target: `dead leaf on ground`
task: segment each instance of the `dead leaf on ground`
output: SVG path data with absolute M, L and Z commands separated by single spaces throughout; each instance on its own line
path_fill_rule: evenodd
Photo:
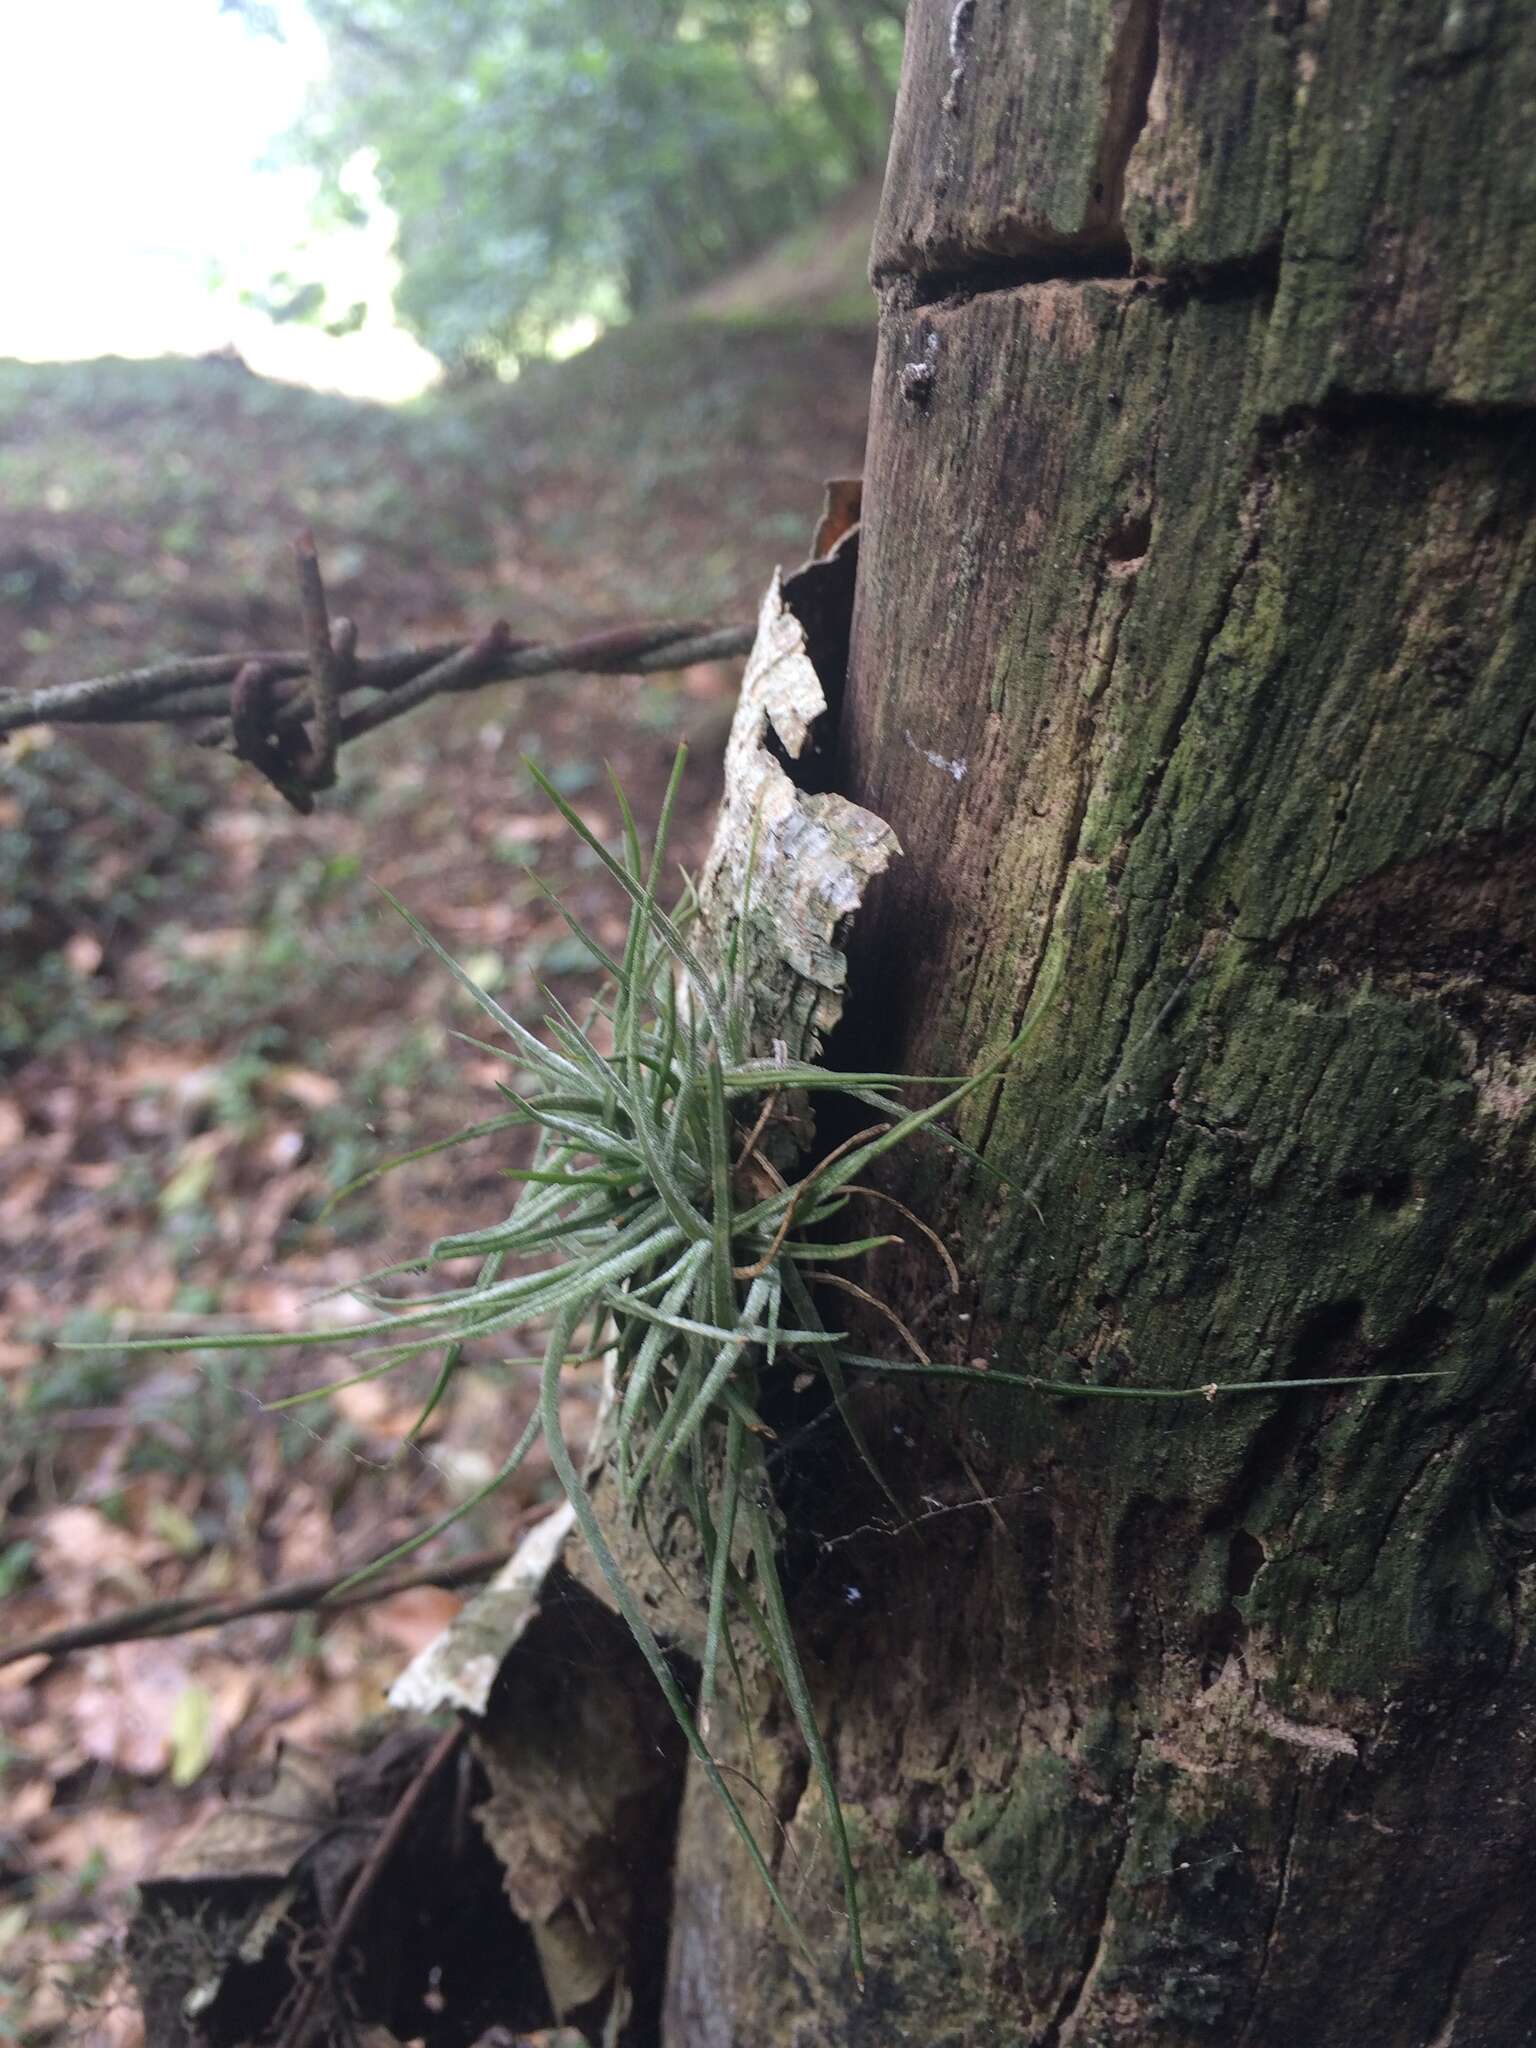
M 71 1719 L 82 1749 L 93 1760 L 143 1778 L 155 1778 L 168 1768 L 173 1752 L 174 1719 L 178 1701 L 190 1683 L 185 1641 L 125 1643 L 89 1653 L 85 1661 L 83 1682 L 71 1706 Z
M 329 1075 L 289 1064 L 272 1069 L 267 1078 L 275 1092 L 289 1097 L 312 1111 L 328 1108 L 338 1100 L 341 1092 L 339 1081 Z
M 373 1605 L 367 1610 L 370 1631 L 394 1647 L 414 1657 L 446 1629 L 464 1606 L 464 1597 L 443 1588 L 424 1586 L 408 1589 Z
M 82 979 L 87 979 L 98 971 L 104 956 L 104 949 L 100 940 L 90 933 L 77 932 L 68 939 L 63 949 L 65 959 L 72 973 Z
M 330 1406 L 346 1420 L 367 1434 L 397 1443 L 409 1436 L 421 1413 L 423 1403 L 418 1399 L 403 1399 L 380 1379 L 339 1388 L 330 1398 Z M 428 1420 L 421 1434 L 427 1437 L 436 1435 L 444 1425 L 445 1413 L 440 1406 Z
M 163 1544 L 109 1518 L 97 1508 L 81 1505 L 65 1505 L 44 1511 L 33 1525 L 40 1573 L 47 1581 L 62 1609 L 74 1619 L 99 1612 L 96 1596 L 106 1587 L 115 1587 L 136 1601 L 148 1598 L 152 1590 L 144 1567 L 162 1553 Z

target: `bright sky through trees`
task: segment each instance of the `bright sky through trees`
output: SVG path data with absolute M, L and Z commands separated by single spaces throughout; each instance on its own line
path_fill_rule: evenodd
M 262 168 L 262 160 L 300 112 L 306 89 L 325 73 L 325 44 L 298 0 L 279 6 L 285 40 L 259 36 L 213 0 L 13 0 L 0 11 L 0 354 L 35 359 L 206 352 L 233 343 L 253 366 L 269 375 L 385 398 L 421 390 L 437 365 L 391 318 L 391 224 L 386 210 L 373 206 L 368 229 L 338 232 L 318 248 L 308 213 L 316 175 L 300 166 Z M 304 324 L 277 325 L 240 301 L 241 289 L 263 289 L 275 271 L 302 268 L 304 246 L 338 301 L 368 300 L 371 314 L 359 332 L 339 339 Z

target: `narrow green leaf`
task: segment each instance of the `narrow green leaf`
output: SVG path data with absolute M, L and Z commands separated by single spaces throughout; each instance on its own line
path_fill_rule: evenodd
M 385 888 L 380 892 L 410 927 L 422 944 L 435 955 L 480 1007 L 518 1046 L 534 1070 L 580 1078 L 562 1056 L 555 1054 L 507 1013 L 491 995 L 477 984 L 419 920 Z
M 630 1589 L 610 1549 L 563 1439 L 560 1410 L 558 1360 L 568 1347 L 577 1323 L 563 1318 L 550 1337 L 550 1361 L 545 1370 L 541 1408 L 551 1460 L 593 1556 L 642 1655 L 662 1691 L 677 1722 L 791 1936 L 809 1965 L 813 1960 L 802 1930 L 778 1887 L 758 1843 L 697 1726 L 665 1654 Z
M 761 1589 L 764 1614 L 776 1646 L 780 1671 L 791 1709 L 811 1757 L 813 1769 L 821 1789 L 840 1873 L 848 1920 L 850 1953 L 855 1979 L 863 1985 L 864 1963 L 856 1878 L 842 1810 L 830 1762 L 801 1665 L 777 1567 L 774 1532 L 762 1498 L 768 1482 L 759 1457 L 756 1470 L 743 1486 L 745 1512 Z
M 1015 1387 L 1059 1399 L 1093 1398 L 1168 1401 L 1212 1401 L 1223 1395 L 1283 1395 L 1294 1391 L 1432 1380 L 1452 1375 L 1442 1370 L 1245 1381 L 1213 1382 L 1187 1387 L 1131 1387 L 1062 1381 L 1043 1376 L 1022 1375 L 989 1369 L 953 1367 L 843 1352 L 838 1354 L 841 1367 L 964 1383 L 977 1387 L 992 1385 Z
M 339 1583 L 326 1597 L 333 1600 L 409 1555 L 456 1524 L 499 1489 L 516 1471 L 526 1457 L 544 1424 L 543 1409 L 535 1411 L 513 1450 L 496 1474 L 445 1515 Z M 561 1345 L 562 1359 L 567 1346 Z
M 325 1221 L 338 1205 L 371 1183 L 405 1166 L 480 1138 L 526 1123 L 527 1117 L 518 1113 L 510 1113 L 469 1126 L 452 1136 L 417 1147 L 379 1163 L 357 1176 L 329 1197 L 317 1214 L 316 1221 Z
M 718 1042 L 725 1043 L 724 1018 L 704 967 L 669 917 L 653 904 L 649 913 L 653 926 L 688 974 Z M 603 866 L 634 901 L 644 903 L 646 890 L 613 856 L 537 766 L 525 756 L 525 762 L 535 781 L 586 845 L 594 852 Z

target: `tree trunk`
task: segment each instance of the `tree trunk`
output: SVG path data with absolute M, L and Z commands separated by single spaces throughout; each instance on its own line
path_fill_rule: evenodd
M 1276 1392 L 1178 1403 L 886 1388 L 864 1396 L 865 1425 L 912 1520 L 901 1528 L 827 1428 L 783 1492 L 799 1628 L 854 1834 L 871 1964 L 866 1992 L 790 1951 L 705 1787 L 689 1786 L 678 1853 L 670 2048 L 844 2043 L 1509 2048 L 1535 2039 L 1536 1433 L 1530 1410 L 1536 1238 L 1528 1178 L 1536 1085 L 1536 583 L 1533 566 L 1536 196 L 1524 116 L 1536 87 L 1536 10 L 1515 0 L 1166 1 L 915 0 L 875 262 L 883 309 L 839 789 L 891 821 L 906 855 L 871 892 L 837 1062 L 966 1071 L 1008 1040 L 1034 996 L 1043 1021 L 1002 1082 L 971 1101 L 963 1134 L 1006 1183 L 947 1153 L 902 1158 L 900 1194 L 965 1256 L 966 1299 L 952 1304 L 919 1238 L 867 1276 L 938 1357 L 1122 1389 L 1272 1381 Z M 782 1879 L 830 1963 L 842 1926 L 824 1819 L 786 1712 L 766 1694 L 720 1743 L 766 1793 Z M 1432 1381 L 1287 1390 L 1285 1382 L 1412 1370 Z

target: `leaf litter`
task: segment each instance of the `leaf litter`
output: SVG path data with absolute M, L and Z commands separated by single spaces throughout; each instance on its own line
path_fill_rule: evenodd
M 569 1001 L 592 985 L 558 921 L 520 874 L 531 852 L 588 926 L 612 944 L 624 928 L 616 891 L 521 800 L 516 753 L 533 745 L 605 833 L 619 821 L 597 777 L 610 758 L 642 807 L 654 808 L 680 730 L 702 744 L 677 808 L 679 854 L 701 856 L 735 678 L 727 668 L 619 687 L 610 679 L 438 707 L 419 729 L 381 737 L 349 800 L 297 828 L 221 762 L 130 731 L 10 750 L 0 767 L 0 821 L 49 887 L 16 890 L 25 921 L 6 930 L 0 1041 L 0 1494 L 7 1514 L 0 1563 L 5 1638 L 185 1590 L 251 1591 L 294 1570 L 342 1569 L 459 1501 L 486 1477 L 485 1418 L 532 1406 L 533 1375 L 469 1370 L 417 1445 L 404 1445 L 411 1400 L 351 1388 L 336 1413 L 263 1411 L 251 1381 L 212 1356 L 147 1360 L 57 1352 L 49 1334 L 97 1335 L 120 1308 L 143 1326 L 297 1323 L 316 1297 L 444 1232 L 503 1213 L 505 1153 L 471 1145 L 381 1181 L 325 1222 L 319 1215 L 340 1184 L 391 1154 L 455 1130 L 478 1092 L 493 1112 L 502 1065 L 451 1037 L 463 1014 L 380 908 L 374 879 L 500 963 L 503 993 L 526 1000 L 546 973 Z M 493 608 L 542 633 L 598 624 L 636 608 L 745 610 L 829 459 L 855 461 L 862 442 L 867 345 L 823 351 L 809 335 L 798 377 L 807 408 L 779 407 L 783 459 L 764 480 L 728 446 L 705 478 L 631 484 L 610 452 L 597 491 L 575 418 L 552 440 L 519 426 L 529 487 L 499 472 L 469 488 L 442 463 L 424 506 L 416 458 L 356 437 L 353 411 L 328 420 L 228 366 L 130 367 L 104 418 L 90 366 L 27 401 L 29 439 L 9 467 L 0 539 L 34 538 L 65 563 L 64 597 L 43 614 L 0 608 L 0 681 L 16 687 L 134 662 L 164 645 L 230 646 L 291 633 L 280 553 L 305 518 L 359 543 L 337 594 L 383 637 L 448 635 Z M 74 2007 L 140 1871 L 205 1807 L 220 1779 L 288 1742 L 323 1743 L 375 1713 L 409 1655 L 462 1597 L 408 1594 L 315 1623 L 272 1615 L 172 1643 L 122 1644 L 43 1667 L 0 1667 L 4 1778 L 9 2022 L 32 2040 L 132 2040 L 133 2013 L 105 1986 Z M 111 506 L 119 478 L 172 497 L 192 444 L 230 511 L 197 531 L 177 581 Z M 384 480 L 376 522 L 315 490 L 316 458 L 370 465 Z M 485 1542 L 556 1492 L 537 1456 L 479 1520 Z M 34 451 L 39 480 L 97 463 L 104 475 L 62 512 L 27 496 Z M 276 1367 L 261 1397 L 302 1390 L 318 1364 L 346 1369 L 346 1320 L 338 1312 L 335 1354 Z M 597 1397 L 597 1367 L 575 1374 L 563 1423 L 577 1442 Z M 479 490 L 484 544 L 439 537 Z M 723 543 L 736 565 L 701 594 L 692 562 L 720 563 Z M 762 351 L 780 379 L 789 350 L 779 334 Z M 589 544 L 593 502 L 602 504 L 605 551 Z

